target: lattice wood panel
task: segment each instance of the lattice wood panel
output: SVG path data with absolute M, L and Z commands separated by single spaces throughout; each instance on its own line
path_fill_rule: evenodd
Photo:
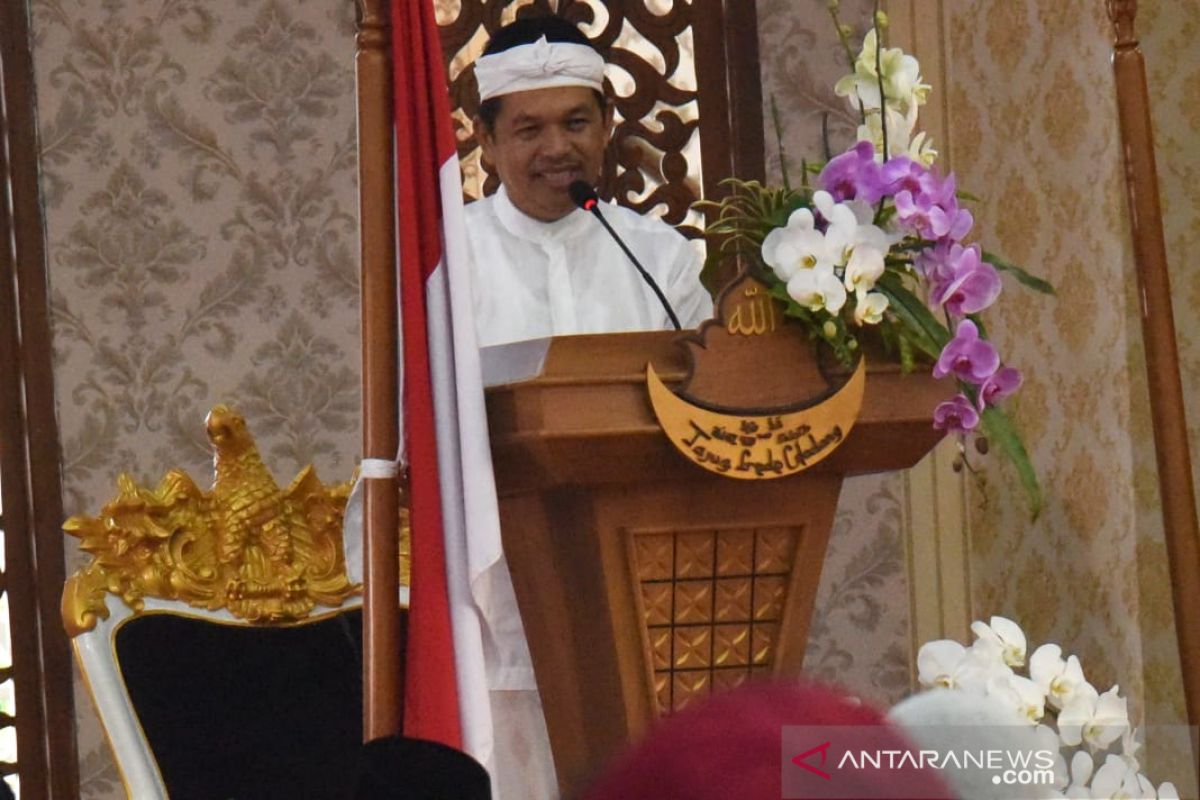
M 438 0 L 438 17 L 455 110 L 455 128 L 467 196 L 473 198 L 494 192 L 499 182 L 482 161 L 470 120 L 477 110 L 477 88 L 472 65 L 495 30 L 520 16 L 554 12 L 579 24 L 601 51 L 607 54 L 610 95 L 614 97 L 618 122 L 600 188 L 603 195 L 640 212 L 661 214 L 670 224 L 685 226 L 685 232 L 695 236 L 702 217 L 689 209 L 702 193 L 697 76 L 693 55 L 692 23 L 698 8 L 692 0 L 638 0 L 604 3 L 586 0 Z
M 670 533 L 633 533 L 630 546 L 631 564 L 639 586 L 641 612 L 657 710 L 661 714 L 680 709 L 698 697 L 740 685 L 753 676 L 770 674 L 775 666 L 776 643 L 785 608 L 800 528 L 770 528 Z

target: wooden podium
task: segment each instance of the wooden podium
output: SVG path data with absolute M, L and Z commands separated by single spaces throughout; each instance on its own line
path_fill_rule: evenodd
M 813 468 L 789 477 L 770 480 L 735 480 L 705 471 L 675 450 L 658 424 L 646 393 L 647 362 L 669 386 L 688 377 L 688 354 L 673 331 L 565 337 L 552 340 L 541 374 L 531 380 L 489 388 L 487 398 L 504 545 L 533 660 L 563 795 L 575 790 L 655 718 L 700 697 L 763 676 L 800 673 L 813 604 L 843 476 L 911 467 L 941 439 L 931 424 L 933 407 L 949 392 L 925 373 L 902 376 L 895 365 L 870 365 L 859 420 L 840 447 Z M 827 387 L 813 384 L 810 395 Z

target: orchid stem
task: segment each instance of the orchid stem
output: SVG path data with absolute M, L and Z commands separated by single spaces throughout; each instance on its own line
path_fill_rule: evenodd
M 783 141 L 782 124 L 781 119 L 774 94 L 770 94 L 770 102 L 773 125 L 779 155 L 782 180 L 784 189 L 790 192 L 791 188 L 786 153 Z
M 886 114 L 886 96 L 884 92 L 884 79 L 882 69 L 882 52 L 883 46 L 882 31 L 879 24 L 880 14 L 880 0 L 875 0 L 872 23 L 876 34 L 875 46 L 875 65 L 880 95 L 880 123 L 882 134 L 883 158 L 884 164 L 888 161 L 890 154 L 888 138 L 888 122 Z

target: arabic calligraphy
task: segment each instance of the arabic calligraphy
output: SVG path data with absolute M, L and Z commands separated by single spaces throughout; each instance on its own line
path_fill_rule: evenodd
M 819 403 L 797 411 L 772 414 L 745 414 L 723 413 L 696 406 L 671 392 L 661 381 L 651 366 L 646 367 L 651 401 L 657 418 L 674 446 L 691 461 L 710 471 L 733 478 L 760 479 L 784 477 L 811 467 L 825 458 L 845 441 L 860 411 L 865 385 L 865 365 L 861 362 L 847 382 L 831 396 Z
M 803 423 L 787 429 L 781 416 L 765 417 L 765 430 L 761 430 L 764 418 L 743 418 L 740 427 L 750 435 L 730 434 L 722 424 L 706 429 L 692 418 L 687 421 L 693 434 L 681 442 L 691 453 L 697 461 L 712 465 L 718 472 L 727 473 L 731 470 L 742 472 L 753 472 L 755 477 L 780 476 L 801 470 L 823 453 L 841 443 L 845 435 L 838 424 L 818 439 L 810 425 Z M 730 449 L 737 452 L 737 456 L 731 455 Z
M 743 335 L 761 335 L 775 331 L 778 325 L 776 314 L 775 301 L 759 285 L 751 285 L 742 292 L 745 300 L 738 302 L 730 314 L 726 323 L 726 329 L 730 334 Z

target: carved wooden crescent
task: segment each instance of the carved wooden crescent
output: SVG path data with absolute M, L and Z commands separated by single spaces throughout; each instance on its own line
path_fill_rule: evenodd
M 785 477 L 812 467 L 833 452 L 848 436 L 860 413 L 865 387 L 865 359 L 860 359 L 859 364 L 847 382 L 829 397 L 816 404 L 796 411 L 737 414 L 717 412 L 693 404 L 673 393 L 661 380 L 651 365 L 647 363 L 647 381 L 650 399 L 660 425 L 674 446 L 687 458 L 703 468 L 726 477 L 751 480 Z

